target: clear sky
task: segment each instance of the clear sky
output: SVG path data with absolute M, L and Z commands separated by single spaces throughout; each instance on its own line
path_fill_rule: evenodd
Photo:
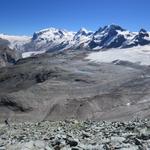
M 34 32 L 44 28 L 53 27 L 63 28 L 74 31 L 77 31 L 79 28 L 84 27 L 90 30 L 95 30 L 102 26 L 110 24 L 118 24 L 132 31 L 138 31 L 141 27 L 150 30 L 150 0 L 0 0 L 0 33 L 24 35 L 30 35 Z

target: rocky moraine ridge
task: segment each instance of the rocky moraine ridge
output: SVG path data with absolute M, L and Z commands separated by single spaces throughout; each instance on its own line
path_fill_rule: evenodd
M 103 121 L 99 122 L 93 121 L 84 121 L 70 120 L 66 120 L 62 121 L 52 122 L 46 121 L 38 123 L 27 123 L 12 124 L 9 126 L 2 124 L 0 126 L 0 150 L 117 150 L 150 150 L 150 120 L 138 120 L 127 122 L 107 122 Z

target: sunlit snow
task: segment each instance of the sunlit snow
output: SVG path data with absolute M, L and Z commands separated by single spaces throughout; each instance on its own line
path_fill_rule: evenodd
M 110 63 L 116 60 L 128 61 L 130 62 L 137 63 L 143 65 L 150 65 L 150 46 L 139 46 L 137 47 L 130 48 L 124 49 L 110 49 L 105 51 L 93 52 L 89 54 L 86 58 L 87 59 L 91 61 L 98 62 L 98 63 L 103 62 Z
M 31 52 L 26 52 L 22 53 L 22 58 L 26 58 L 40 54 L 42 54 L 46 52 L 44 51 L 29 51 Z

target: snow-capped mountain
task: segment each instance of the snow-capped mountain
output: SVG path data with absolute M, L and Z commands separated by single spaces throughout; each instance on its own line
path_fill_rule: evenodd
M 117 25 L 108 25 L 110 26 L 105 26 L 101 28 L 94 32 L 90 31 L 85 30 L 87 29 L 82 28 L 77 32 L 73 32 L 62 29 L 50 28 L 42 30 L 39 31 L 34 33 L 32 37 L 22 36 L 12 36 L 1 34 L 0 33 L 0 38 L 6 40 L 10 43 L 8 45 L 10 48 L 19 50 L 23 52 L 32 52 L 36 51 L 36 53 L 41 52 L 66 50 L 73 49 L 71 50 L 79 49 L 98 50 L 102 49 L 119 48 L 129 48 L 135 46 L 141 46 L 150 44 L 150 33 L 148 32 L 144 29 L 142 29 L 138 32 L 131 32 Z
M 125 49 L 127 47 L 131 47 L 141 45 L 142 46 L 150 44 L 150 35 L 145 29 L 141 29 L 138 33 L 139 34 L 137 34 L 132 38 L 134 39 L 132 39 L 126 43 L 125 42 L 125 47 L 124 45 Z
M 94 32 L 86 30 L 85 28 L 81 28 L 74 36 L 73 40 L 74 42 L 74 48 L 78 49 L 79 47 L 79 49 L 82 48 L 87 48 L 89 43 L 91 40 L 93 36 Z
M 95 49 L 112 48 L 127 48 L 135 46 L 142 46 L 150 44 L 150 34 L 144 29 L 142 29 L 138 32 L 131 32 L 120 27 L 121 26 L 113 25 L 109 25 L 111 26 L 106 26 L 103 28 L 101 28 L 97 31 L 95 33 L 92 40 L 89 45 L 91 49 Z
M 95 49 L 108 48 L 121 46 L 122 42 L 126 41 L 125 40 L 124 35 L 123 37 L 122 32 L 126 31 L 119 26 L 112 25 L 110 26 L 106 26 L 102 28 L 100 28 L 94 33 L 92 41 L 89 44 L 89 45 L 91 49 Z
M 87 30 L 83 28 L 81 29 L 77 32 L 73 32 L 62 29 L 48 28 L 49 29 L 40 30 L 39 32 L 35 32 L 30 42 L 24 45 L 24 50 L 27 51 L 42 51 L 40 50 L 51 51 L 61 50 L 72 49 L 77 49 L 83 47 L 85 48 L 88 47 L 88 44 L 91 39 L 92 39 L 93 33 L 92 31 L 87 31 Z
M 73 39 L 75 34 L 74 32 L 70 32 L 66 30 L 61 29 L 49 28 L 47 29 L 41 30 L 37 32 L 34 33 L 32 38 L 30 42 L 25 44 L 24 46 L 24 50 L 27 51 L 39 51 L 43 50 L 47 51 L 62 50 L 70 47 L 72 44 Z

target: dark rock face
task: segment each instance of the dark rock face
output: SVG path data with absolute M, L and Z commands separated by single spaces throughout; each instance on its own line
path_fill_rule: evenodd
M 141 45 L 142 46 L 150 44 L 150 40 L 148 39 L 149 37 L 149 35 L 145 29 L 141 29 L 137 35 L 131 40 L 131 44 L 124 45 L 125 48 L 136 46 Z
M 122 26 L 116 25 L 110 25 L 110 28 L 114 30 L 117 30 L 124 31 L 126 30 L 121 27 Z
M 118 35 L 116 39 L 113 39 L 115 40 L 111 42 L 110 45 L 109 45 L 105 48 L 115 48 L 123 46 L 122 45 L 126 40 L 123 35 Z
M 64 48 L 69 44 L 67 43 L 61 42 L 63 43 L 61 43 L 58 45 L 54 47 L 47 50 L 47 52 L 52 52 L 59 51 Z
M 126 48 L 135 46 L 139 45 L 143 46 L 144 45 L 150 44 L 149 35 L 145 29 L 141 29 L 138 34 L 137 34 L 131 38 L 129 41 L 128 36 L 130 37 L 132 33 L 128 33 L 130 34 L 125 36 L 117 32 L 122 32 L 127 30 L 123 29 L 119 26 L 115 25 L 110 25 L 112 26 L 105 26 L 104 28 L 100 28 L 99 30 L 95 32 L 93 38 L 89 44 L 90 49 L 93 49 L 97 47 L 100 47 L 100 49 L 116 48 L 118 47 L 122 48 Z
M 105 26 L 104 28 L 100 28 L 99 30 L 94 33 L 94 36 L 92 40 L 89 44 L 89 47 L 92 49 L 98 46 L 102 48 L 116 48 L 122 46 L 122 45 L 126 40 L 123 35 L 119 35 L 117 31 L 126 31 L 119 26 L 115 25 L 111 25 L 109 26 Z
M 0 49 L 0 67 L 4 67 L 10 65 L 12 65 L 16 63 L 17 59 L 19 59 L 20 56 L 19 55 L 16 51 L 12 50 L 6 46 L 2 46 L 1 44 Z
M 36 33 L 34 33 L 32 39 L 32 40 L 36 40 L 38 36 L 38 34 Z
M 78 143 L 77 141 L 69 140 L 68 139 L 67 144 L 71 146 L 69 147 L 75 147 L 79 144 Z
M 19 102 L 15 102 L 15 99 L 11 97 L 3 96 L 1 97 L 0 98 L 0 107 L 6 107 L 11 110 L 17 112 L 27 112 L 32 110 L 33 109 L 29 106 L 24 106 L 23 103 Z
M 142 29 L 138 32 L 140 33 L 135 37 L 135 41 L 138 41 L 134 43 L 137 45 L 137 44 L 141 45 L 145 45 L 150 44 L 150 41 L 144 38 L 149 37 L 149 35 L 146 30 Z

